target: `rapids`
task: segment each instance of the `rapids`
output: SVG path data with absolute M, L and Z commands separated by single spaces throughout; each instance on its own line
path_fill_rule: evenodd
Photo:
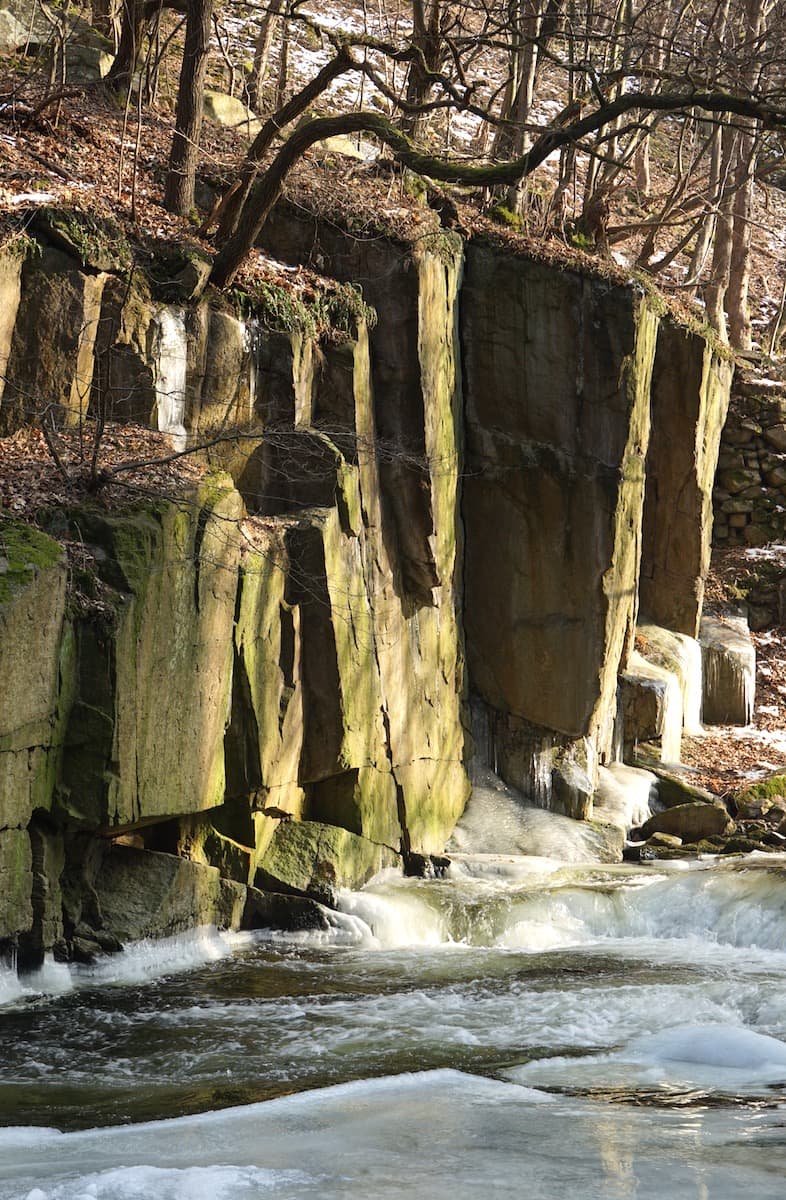
M 0 1200 L 109 1200 L 276 1197 L 449 1197 L 454 1200 L 488 1194 L 561 1200 L 568 1190 L 584 1199 L 686 1197 L 708 1200 L 781 1197 L 786 1159 L 786 859 L 778 855 L 672 864 L 617 865 L 509 855 L 460 854 L 444 879 L 416 880 L 383 874 L 359 893 L 346 893 L 327 933 L 225 935 L 209 930 L 159 945 L 139 944 L 93 968 L 48 967 L 37 977 L 0 976 Z

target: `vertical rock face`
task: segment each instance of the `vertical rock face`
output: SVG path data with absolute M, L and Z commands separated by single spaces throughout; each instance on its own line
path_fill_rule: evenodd
M 21 253 L 0 254 L 0 411 L 1 409 L 5 387 L 8 360 L 10 355 L 13 334 L 21 293 L 21 276 L 23 257 Z
M 170 305 L 151 299 L 151 283 L 47 247 L 44 259 L 0 276 L 12 316 L 0 312 L 0 357 L 9 359 L 1 427 L 17 428 L 31 387 L 57 405 L 66 421 L 86 412 L 145 420 L 198 443 L 211 473 L 185 497 L 110 511 L 89 505 L 57 519 L 79 531 L 104 598 L 97 611 L 68 611 L 61 549 L 35 530 L 0 531 L 0 881 L 8 899 L 0 919 L 0 949 L 14 942 L 28 963 L 55 947 L 61 955 L 86 955 L 115 938 L 180 929 L 191 919 L 242 920 L 244 890 L 251 884 L 326 901 L 405 855 L 440 854 L 469 796 L 465 726 L 471 703 L 478 757 L 542 804 L 574 817 L 590 816 L 600 763 L 614 757 L 618 675 L 626 665 L 637 611 L 656 319 L 645 301 L 629 290 L 473 244 L 466 251 L 442 234 L 411 247 L 377 238 L 368 241 L 289 216 L 265 230 L 278 257 L 317 264 L 340 280 L 358 280 L 380 319 L 371 331 L 360 318 L 353 339 L 319 343 L 301 327 L 273 332 L 209 299 Z M 667 328 L 657 354 L 646 567 L 652 607 L 676 601 L 671 625 L 693 622 L 706 560 L 703 525 L 727 372 L 698 342 Z M 660 696 L 631 699 L 639 724 L 665 727 Z M 136 878 L 150 881 L 150 906 L 126 904 Z M 683 405 L 670 359 L 678 357 L 691 404 Z M 678 454 L 659 427 L 681 419 Z M 58 297 L 57 310 L 32 318 L 44 295 Z
M 640 595 L 641 612 L 655 623 L 694 638 L 698 635 L 705 579 L 709 565 L 713 522 L 712 495 L 721 433 L 725 421 L 733 366 L 699 336 L 665 321 L 660 325 L 652 381 L 652 412 L 653 432 L 648 453 Z
M 55 248 L 46 248 L 39 258 L 26 260 L 22 270 L 22 289 L 6 369 L 7 375 L 0 418 L 0 433 L 7 433 L 17 426 L 40 416 L 50 405 L 62 413 L 67 423 L 76 424 L 87 412 L 94 367 L 94 352 L 100 314 L 101 296 L 106 276 L 101 274 L 87 275 L 77 270 L 73 259 Z
M 85 543 L 99 551 L 99 569 L 108 585 L 117 590 L 114 622 L 101 628 L 92 617 L 75 621 L 76 651 L 59 800 L 72 822 L 88 828 L 111 829 L 119 833 L 139 823 L 204 810 L 222 804 L 225 792 L 222 741 L 228 717 L 239 540 L 225 535 L 227 526 L 241 515 L 240 498 L 227 478 L 201 488 L 187 504 L 164 504 L 157 510 L 109 516 L 90 510 L 78 515 Z
M 276 256 L 292 262 L 316 262 L 336 278 L 361 281 L 364 299 L 377 310 L 378 322 L 355 356 L 354 433 L 357 438 L 357 471 L 362 518 L 361 551 L 372 619 L 373 650 L 379 674 L 382 711 L 405 849 L 439 853 L 468 796 L 462 707 L 464 669 L 458 580 L 459 518 L 457 503 L 462 435 L 458 321 L 462 260 L 459 244 L 438 235 L 435 244 L 417 250 L 375 237 L 366 241 L 286 211 L 269 222 L 263 235 Z M 339 444 L 349 410 L 338 364 L 330 364 L 314 394 L 314 422 L 337 429 Z
M 36 827 L 41 817 L 48 820 L 63 734 L 62 715 L 58 701 L 60 665 L 68 653 L 68 640 L 62 636 L 66 594 L 66 572 L 61 547 L 39 532 L 5 521 L 0 530 L 0 751 L 0 944 L 3 940 L 33 929 L 36 920 L 42 920 L 44 881 L 35 879 L 33 845 Z M 59 872 L 55 871 L 49 889 L 56 892 Z
M 649 385 L 655 346 L 657 319 L 631 291 L 481 248 L 469 248 L 462 300 L 462 324 L 466 401 L 467 466 L 462 505 L 466 544 L 466 636 L 471 689 L 503 720 L 494 720 L 499 753 L 509 758 L 512 740 L 532 748 L 512 754 L 524 775 L 508 781 L 532 793 L 536 780 L 526 778 L 526 758 L 540 759 L 538 745 L 583 743 L 571 760 L 570 773 L 585 772 L 591 794 L 598 758 L 611 754 L 618 672 L 635 620 L 645 459 L 649 435 Z M 518 724 L 540 727 L 528 735 Z
M 125 888 L 132 865 L 163 851 L 191 861 L 187 892 L 213 898 L 216 870 L 240 886 L 256 881 L 324 897 L 327 885 L 356 885 L 404 852 L 440 852 L 469 794 L 462 721 L 463 671 L 457 573 L 460 388 L 457 349 L 457 304 L 461 255 L 376 247 L 379 291 L 391 300 L 371 342 L 361 321 L 355 341 L 319 347 L 299 332 L 270 333 L 205 304 L 173 308 L 153 303 L 144 283 L 106 279 L 91 388 L 93 408 L 110 417 L 137 417 L 212 443 L 207 455 L 235 477 L 212 475 L 185 499 L 110 512 L 89 506 L 71 516 L 93 561 L 110 611 L 64 615 L 64 576 L 45 596 L 58 613 L 37 612 L 45 597 L 24 577 L 25 618 L 47 630 L 39 645 L 50 672 L 46 718 L 54 739 L 18 813 L 22 767 L 30 775 L 37 750 L 17 743 L 3 713 L 2 870 L 8 895 L 18 896 L 0 937 L 18 937 L 30 962 L 54 945 L 67 954 L 130 932 L 118 915 L 114 881 L 121 861 Z M 71 289 L 57 323 L 41 322 L 35 335 L 60 362 L 63 395 L 80 372 L 68 334 L 85 316 L 85 272 L 53 261 L 34 286 Z M 30 662 L 17 652 L 27 635 L 8 625 L 9 695 L 29 687 Z M 174 882 L 148 925 L 136 916 L 132 930 L 180 928 L 184 917 Z M 13 345 L 30 340 L 25 291 Z M 302 826 L 313 855 L 306 872 L 293 829 Z M 23 381 L 20 354 L 10 378 L 19 392 Z M 138 878 L 163 878 L 154 862 Z M 243 523 L 246 510 L 265 518 Z M 118 836 L 134 845 L 109 847 Z

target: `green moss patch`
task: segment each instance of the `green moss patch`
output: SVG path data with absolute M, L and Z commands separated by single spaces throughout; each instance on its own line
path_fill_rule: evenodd
M 82 266 L 100 271 L 120 271 L 128 269 L 132 262 L 131 248 L 119 225 L 111 218 L 98 216 L 77 210 L 43 207 L 35 210 L 31 222 L 31 228 L 54 245 L 77 259 Z
M 59 544 L 37 529 L 14 521 L 3 519 L 0 523 L 0 603 L 7 603 L 19 589 L 27 585 L 35 576 L 38 571 L 55 566 L 62 559 L 63 551 Z
M 355 339 L 359 322 L 364 321 L 371 329 L 377 322 L 377 312 L 364 301 L 360 289 L 351 284 L 336 284 L 298 290 L 267 280 L 257 280 L 244 289 L 234 288 L 231 294 L 238 315 L 243 318 L 254 318 L 271 331 L 295 334 L 314 340 L 323 339 L 340 342 Z

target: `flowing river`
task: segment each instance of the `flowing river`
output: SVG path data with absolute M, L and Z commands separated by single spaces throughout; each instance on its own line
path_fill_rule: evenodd
M 52 968 L 20 984 L 10 972 L 1 978 L 0 1197 L 33 1200 L 229 1200 L 259 1197 L 474 1197 L 484 1195 L 593 1200 L 688 1197 L 700 1200 L 783 1197 L 786 1177 L 786 857 L 640 865 L 564 864 L 544 858 L 469 854 L 453 864 L 446 879 L 378 878 L 362 892 L 347 894 L 323 933 L 226 935 L 205 931 L 156 945 L 139 944 L 93 968 Z

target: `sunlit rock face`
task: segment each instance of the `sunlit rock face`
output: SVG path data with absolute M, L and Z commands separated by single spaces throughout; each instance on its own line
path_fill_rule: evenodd
M 693 638 L 698 636 L 705 580 L 709 565 L 713 517 L 712 496 L 721 435 L 726 416 L 733 369 L 732 363 L 701 336 L 665 320 L 660 323 L 652 380 L 652 431 L 647 461 L 640 595 L 641 612 L 654 623 Z
M 160 303 L 144 284 L 120 291 L 112 274 L 104 282 L 105 320 L 88 395 L 112 402 L 108 415 L 148 420 L 181 445 L 205 439 L 213 472 L 180 500 L 130 504 L 123 512 L 87 508 L 59 519 L 58 533 L 78 536 L 89 552 L 108 610 L 100 620 L 88 611 L 64 611 L 65 575 L 36 593 L 33 579 L 21 578 L 23 620 L 37 625 L 38 648 L 51 676 L 44 720 L 59 731 L 36 790 L 36 804 L 52 813 L 44 832 L 33 828 L 32 800 L 16 814 L 16 759 L 2 758 L 9 784 L 0 798 L 3 877 L 14 903 L 0 937 L 26 939 L 25 960 L 33 963 L 53 945 L 63 955 L 96 943 L 117 922 L 115 908 L 97 900 L 111 839 L 122 838 L 142 881 L 146 854 L 170 854 L 192 863 L 187 892 L 209 898 L 192 919 L 211 910 L 216 873 L 242 888 L 271 879 L 283 890 L 323 896 L 325 883 L 359 886 L 378 866 L 400 862 L 400 854 L 441 852 L 469 794 L 463 722 L 463 654 L 459 614 L 457 502 L 460 432 L 457 308 L 461 255 L 375 244 L 372 264 L 353 263 L 353 273 L 376 268 L 381 316 L 371 340 L 362 319 L 340 344 L 319 344 L 297 329 L 272 332 L 208 304 Z M 71 262 L 64 282 L 74 294 L 58 323 L 41 321 L 34 336 L 51 339 L 47 354 L 60 354 L 64 397 L 81 370 L 60 333 L 85 318 L 81 271 Z M 7 272 L 11 299 L 22 284 L 18 320 L 0 331 L 9 354 L 25 340 L 30 306 L 23 269 Z M 287 850 L 300 821 L 322 831 L 307 867 Z M 26 687 L 29 656 L 14 652 L 8 671 L 9 696 Z M 217 921 L 232 924 L 244 919 L 242 904 L 214 904 Z M 21 417 L 10 402 L 3 410 L 10 429 Z M 58 610 L 32 621 L 44 598 Z M 244 514 L 263 517 L 250 535 Z M 166 921 L 150 918 L 158 936 Z M 19 743 L 26 765 L 33 751 Z
M 462 300 L 462 336 L 466 406 L 467 466 L 462 505 L 466 542 L 466 631 L 470 686 L 504 722 L 497 722 L 501 756 L 516 734 L 509 719 L 552 732 L 564 743 L 585 740 L 580 757 L 591 796 L 600 759 L 611 755 L 618 669 L 627 653 L 636 607 L 645 464 L 650 426 L 649 390 L 658 319 L 632 291 L 482 248 L 469 247 Z M 530 791 L 525 774 L 509 781 Z
M 0 872 L 8 900 L 0 941 L 35 963 L 52 946 L 67 957 L 77 945 L 111 943 L 113 916 L 95 899 L 112 838 L 130 839 L 127 863 L 162 854 L 190 861 L 188 888 L 205 896 L 225 924 L 247 919 L 234 887 L 272 886 L 299 897 L 334 898 L 335 887 L 358 886 L 379 866 L 441 853 L 468 800 L 471 756 L 536 804 L 573 818 L 589 818 L 608 764 L 624 745 L 617 680 L 630 661 L 643 561 L 689 604 L 700 605 L 704 526 L 681 559 L 682 531 L 701 521 L 725 376 L 715 359 L 688 338 L 691 396 L 685 430 L 692 508 L 670 521 L 683 475 L 670 476 L 650 450 L 657 495 L 645 498 L 651 418 L 672 420 L 674 381 L 658 360 L 682 334 L 664 332 L 647 301 L 635 291 L 437 233 L 413 245 L 358 237 L 289 211 L 275 215 L 265 233 L 279 259 L 312 263 L 339 280 L 357 281 L 379 317 L 375 325 L 356 313 L 339 340 L 320 340 L 304 325 L 271 329 L 257 314 L 186 294 L 180 273 L 127 280 L 113 261 L 77 259 L 62 239 L 40 256 L 0 261 L 0 365 L 6 363 L 0 427 L 10 432 L 28 418 L 21 399 L 50 379 L 53 401 L 65 425 L 94 412 L 148 422 L 182 445 L 198 446 L 212 473 L 179 500 L 141 501 L 109 513 L 91 506 L 56 517 L 51 533 L 84 543 L 103 600 L 101 613 L 68 605 L 61 552 L 15 577 L 12 604 L 0 585 L 5 695 L 27 697 L 30 720 L 0 706 Z M 637 716 L 671 746 L 697 704 L 680 676 L 667 722 L 659 708 Z M 618 857 L 621 825 L 599 811 L 605 857 Z M 656 539 L 642 559 L 642 513 L 655 512 Z M 235 899 L 224 905 L 216 871 Z M 688 463 L 700 441 L 707 461 Z

